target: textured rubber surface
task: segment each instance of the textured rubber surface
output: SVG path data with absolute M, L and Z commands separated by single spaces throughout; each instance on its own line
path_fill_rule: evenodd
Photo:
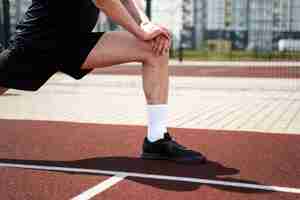
M 203 130 L 193 129 L 171 129 L 170 131 L 176 140 L 192 149 L 198 150 L 208 157 L 209 161 L 204 165 L 180 165 L 173 162 L 145 160 L 139 158 L 141 151 L 142 142 L 146 132 L 146 127 L 57 122 L 16 120 L 0 120 L 1 135 L 0 146 L 0 163 L 28 164 L 54 166 L 73 167 L 88 169 L 108 170 L 198 178 L 247 183 L 271 185 L 286 187 L 300 188 L 300 135 L 270 134 L 247 132 Z M 286 193 L 270 192 L 246 189 L 198 184 L 146 179 L 128 177 L 127 179 L 98 195 L 93 199 L 139 199 L 143 200 L 150 199 L 199 199 L 274 200 L 296 200 L 300 195 Z M 0 186 L 1 199 L 5 200 L 12 199 L 30 199 L 34 200 L 45 199 L 57 200 L 66 199 L 78 194 L 109 177 L 80 173 L 73 173 L 53 172 L 7 168 L 0 168 Z

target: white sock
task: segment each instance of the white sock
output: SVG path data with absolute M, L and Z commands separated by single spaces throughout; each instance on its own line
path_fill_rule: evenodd
M 147 138 L 150 142 L 154 142 L 160 139 L 164 138 L 164 133 L 168 132 L 167 131 L 167 121 L 168 109 L 168 105 L 166 104 L 161 104 L 159 105 L 149 105 L 147 106 L 148 114 L 148 129 Z

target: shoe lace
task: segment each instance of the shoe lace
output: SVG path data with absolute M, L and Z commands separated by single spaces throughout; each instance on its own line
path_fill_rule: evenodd
M 165 137 L 166 140 L 171 142 L 172 146 L 178 148 L 179 149 L 186 150 L 187 148 L 186 147 L 181 145 L 174 140 L 172 138 L 168 132 L 167 134 L 166 132 Z

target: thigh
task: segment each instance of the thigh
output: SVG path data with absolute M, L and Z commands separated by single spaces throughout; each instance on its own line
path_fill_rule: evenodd
M 116 31 L 112 32 L 106 32 L 99 40 L 95 46 L 89 54 L 81 68 L 84 69 L 99 68 L 119 64 L 130 62 L 141 62 L 145 60 L 152 52 L 151 44 L 148 42 L 142 41 L 138 39 L 133 35 L 128 32 L 124 31 Z
M 59 67 L 59 71 L 60 71 L 76 79 L 80 79 L 82 78 L 90 72 L 93 70 L 91 69 L 82 69 L 81 67 L 90 53 L 96 45 L 105 32 L 91 32 L 87 33 L 80 33 L 78 38 L 77 38 L 76 42 L 69 40 L 71 39 L 66 39 L 66 41 L 63 41 L 61 45 L 62 47 L 58 49 L 59 55 L 61 61 L 61 65 Z

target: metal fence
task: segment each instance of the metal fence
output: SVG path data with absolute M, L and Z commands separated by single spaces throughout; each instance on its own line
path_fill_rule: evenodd
M 189 50 L 197 50 L 198 59 L 229 60 L 300 60 L 300 0 L 181 0 L 182 6 L 182 21 L 180 39 L 179 44 L 185 49 L 191 49 L 185 51 L 189 57 L 195 57 L 195 51 Z
M 187 59 L 212 60 L 300 60 L 300 0 L 174 0 L 170 1 L 152 0 L 147 0 L 147 5 L 150 5 L 151 15 L 154 22 L 162 24 L 168 27 L 172 32 L 174 36 L 172 55 L 177 56 L 182 55 Z M 8 32 L 13 33 L 16 25 L 31 2 L 31 0 L 0 0 L 0 43 L 6 46 L 9 38 Z M 111 22 L 102 12 L 99 17 L 99 23 L 94 29 L 98 31 L 103 31 L 119 29 L 120 27 Z M 9 17 L 9 21 L 5 18 L 7 5 L 5 8 L 4 2 L 10 2 Z

